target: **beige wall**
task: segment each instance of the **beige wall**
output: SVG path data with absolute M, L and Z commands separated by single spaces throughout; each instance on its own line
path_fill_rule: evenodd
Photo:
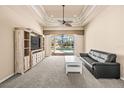
M 51 53 L 51 35 L 45 35 L 45 40 L 44 38 L 45 42 L 44 40 L 45 44 L 44 42 L 45 50 L 45 56 L 47 56 L 47 57 L 51 55 L 52 51 Z
M 74 53 L 76 56 L 80 56 L 81 55 L 79 54 L 84 52 L 84 41 L 83 43 L 84 39 L 84 36 L 82 35 L 74 35 Z
M 123 77 L 124 79 L 124 6 L 110 6 L 108 7 L 97 16 L 87 27 L 85 35 L 85 44 L 86 42 L 85 49 L 87 53 L 90 49 L 96 49 L 110 52 L 115 53 L 116 53 L 118 57 L 117 62 L 119 62 L 121 65 L 121 77 Z
M 39 25 L 36 21 L 31 15 L 30 11 L 28 11 L 28 8 L 24 6 L 0 6 L 0 82 L 5 78 L 14 73 L 14 53 L 13 36 L 13 31 L 14 27 L 21 27 L 19 26 L 23 27 L 32 28 L 38 33 L 42 34 L 42 31 Z

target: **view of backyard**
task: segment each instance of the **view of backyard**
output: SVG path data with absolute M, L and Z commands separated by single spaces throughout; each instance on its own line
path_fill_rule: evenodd
M 57 53 L 58 55 L 58 53 L 69 54 L 73 54 L 74 50 L 74 37 L 71 35 L 58 35 L 56 36 L 52 36 L 52 40 L 51 45 L 52 53 L 55 53 L 53 54 Z

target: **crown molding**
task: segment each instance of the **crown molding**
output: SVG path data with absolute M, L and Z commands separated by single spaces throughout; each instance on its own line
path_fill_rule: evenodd
M 44 27 L 44 30 L 83 30 L 83 27 L 81 26 L 68 27 L 66 26 L 62 27 L 64 26 L 51 26 L 47 27 Z
M 32 9 L 34 14 L 38 17 L 39 17 L 40 21 L 39 19 L 39 24 L 42 26 L 46 26 L 45 16 L 43 12 L 42 14 L 42 10 L 41 13 L 38 8 L 40 6 L 34 5 L 30 5 L 32 6 L 27 6 Z
M 92 20 L 102 11 L 103 11 L 103 9 L 107 6 L 93 5 L 85 5 L 81 12 L 79 16 L 75 18 L 73 17 L 69 18 L 65 18 L 65 20 L 72 20 L 73 21 L 72 26 L 83 26 L 87 24 Z M 31 6 L 33 10 L 36 14 L 36 15 L 40 17 L 44 26 L 56 26 L 54 27 L 59 26 L 63 26 L 56 20 L 61 20 L 61 18 L 52 18 L 48 16 L 43 6 L 42 5 L 38 6 L 40 5 L 36 6 L 38 5 L 33 5 Z
M 89 15 L 91 15 L 94 10 L 96 6 L 95 5 L 93 6 L 85 6 L 85 7 L 82 11 L 79 17 L 79 21 L 82 23 Z
M 84 15 L 80 21 L 81 21 L 82 26 L 84 26 L 91 22 L 92 20 L 96 18 L 96 16 L 100 14 L 106 7 L 107 9 L 107 6 L 97 5 L 95 6 L 89 6 L 89 10 L 87 10 L 88 12 L 84 14 Z

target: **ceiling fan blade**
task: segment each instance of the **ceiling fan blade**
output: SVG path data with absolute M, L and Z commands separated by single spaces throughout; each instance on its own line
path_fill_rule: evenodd
M 66 26 L 71 27 L 72 27 L 72 25 L 68 23 L 65 23 Z
M 64 24 L 63 20 L 57 20 L 59 23 Z
M 63 20 L 57 20 L 58 22 L 63 23 Z
M 66 21 L 66 23 L 72 23 L 74 21 Z

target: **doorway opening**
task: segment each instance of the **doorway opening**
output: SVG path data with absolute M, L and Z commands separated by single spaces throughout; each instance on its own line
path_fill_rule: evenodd
M 52 55 L 73 55 L 74 53 L 74 36 L 72 35 L 67 35 L 64 34 L 60 35 L 55 35 L 51 37 L 51 47 Z

